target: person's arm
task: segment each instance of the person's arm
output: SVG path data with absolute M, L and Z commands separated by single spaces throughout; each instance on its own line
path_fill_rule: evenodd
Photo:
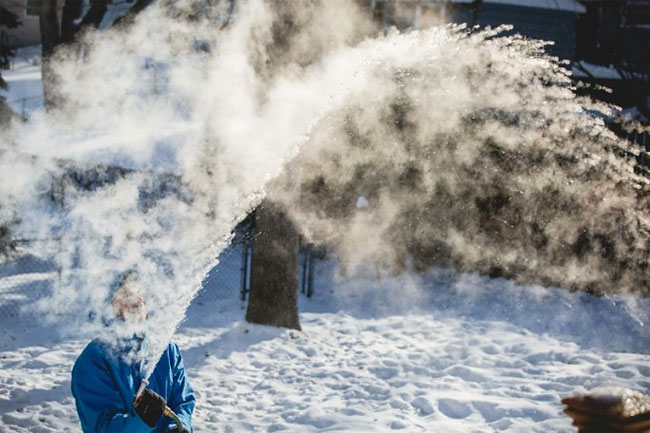
M 150 433 L 152 429 L 138 416 L 132 408 L 125 412 L 123 408 L 122 399 L 107 366 L 94 350 L 85 350 L 75 364 L 73 370 L 71 387 L 82 427 L 83 433 Z
M 178 416 L 184 427 L 188 432 L 192 433 L 193 431 L 191 418 L 194 410 L 195 402 L 194 392 L 190 385 L 186 375 L 182 357 L 178 348 L 175 344 L 170 344 L 170 357 L 172 364 L 172 372 L 173 378 L 172 389 L 168 403 L 168 405 Z M 174 426 L 173 420 L 170 424 L 170 428 Z
M 140 417 L 131 410 L 127 413 L 113 413 L 107 410 L 97 427 L 96 433 L 149 433 L 153 430 Z

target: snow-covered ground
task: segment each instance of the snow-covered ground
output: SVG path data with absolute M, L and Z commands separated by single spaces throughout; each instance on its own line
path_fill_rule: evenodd
M 2 75 L 8 85 L 8 90 L 4 90 L 0 89 L 0 96 L 4 97 L 9 105 L 15 113 L 28 119 L 34 111 L 42 110 L 43 106 L 43 94 L 41 76 L 40 58 L 41 52 L 40 45 L 30 46 L 19 49 L 16 56 L 11 63 L 11 70 L 2 70 Z
M 248 325 L 243 319 L 244 311 L 234 286 L 230 298 L 218 300 L 206 289 L 189 308 L 187 319 L 174 338 L 183 351 L 188 374 L 199 398 L 194 418 L 195 432 L 376 432 L 398 430 L 413 432 L 575 432 L 562 410 L 561 397 L 603 386 L 622 386 L 650 393 L 650 300 L 630 298 L 597 298 L 558 289 L 518 286 L 508 280 L 492 280 L 472 274 L 461 275 L 447 270 L 435 270 L 424 276 L 412 274 L 375 280 L 373 271 L 343 280 L 338 275 L 331 261 L 317 264 L 316 295 L 300 300 L 302 332 Z M 87 342 L 87 337 L 58 337 L 55 329 L 43 327 L 37 319 L 23 315 L 0 320 L 0 432 L 80 432 L 70 391 L 70 373 L 74 360 Z M 234 258 L 221 264 L 221 275 L 237 276 L 240 268 Z

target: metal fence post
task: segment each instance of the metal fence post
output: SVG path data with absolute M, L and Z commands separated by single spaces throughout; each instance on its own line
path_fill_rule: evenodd
M 312 244 L 305 244 L 303 248 L 303 254 L 301 268 L 302 266 L 301 285 L 301 293 L 309 297 L 313 296 L 314 273 L 314 253 Z
M 302 261 L 301 265 L 302 269 L 301 282 L 301 293 L 304 294 L 306 293 L 306 284 L 307 266 L 307 262 L 308 246 L 303 247 Z
M 309 299 L 313 295 L 314 275 L 314 264 L 315 260 L 313 250 L 310 245 L 307 256 L 308 264 L 308 282 L 306 295 Z
M 242 245 L 243 249 L 242 255 L 241 276 L 240 300 L 245 302 L 247 293 L 249 289 L 250 256 L 250 246 L 248 241 L 244 241 Z

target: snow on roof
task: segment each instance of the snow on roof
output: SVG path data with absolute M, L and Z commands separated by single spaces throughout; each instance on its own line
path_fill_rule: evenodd
M 589 78 L 609 80 L 631 79 L 636 80 L 647 80 L 648 75 L 643 73 L 618 69 L 612 65 L 606 66 L 594 64 L 581 60 L 573 63 L 572 70 L 574 77 L 583 78 Z
M 574 77 L 581 78 L 610 79 L 608 80 L 619 80 L 623 78 L 619 72 L 612 66 L 605 66 L 593 64 L 583 61 L 578 61 L 573 64 L 572 71 Z
M 484 0 L 484 3 L 500 4 L 504 4 L 516 6 L 544 9 L 548 9 L 579 13 L 586 13 L 586 7 L 576 0 Z M 473 0 L 451 0 L 455 3 L 472 3 Z

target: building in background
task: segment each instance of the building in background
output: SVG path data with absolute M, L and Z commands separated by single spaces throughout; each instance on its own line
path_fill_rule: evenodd
M 515 32 L 531 38 L 553 41 L 546 49 L 551 54 L 570 61 L 574 77 L 590 85 L 580 87 L 580 92 L 623 107 L 633 120 L 648 126 L 650 115 L 650 0 L 404 0 L 369 0 L 372 17 L 385 27 L 394 26 L 402 30 L 452 22 L 483 27 L 489 26 L 493 28 L 505 24 L 512 25 Z
M 593 90 L 591 95 L 626 108 L 632 117 L 647 125 L 650 118 L 650 0 L 581 0 L 588 10 L 578 20 L 576 44 L 576 60 L 573 64 L 573 74 L 585 82 L 609 87 L 613 92 Z
M 41 0 L 0 0 L 0 4 L 8 10 L 19 17 L 21 25 L 14 29 L 3 29 L 1 37 L 13 48 L 17 48 L 32 45 L 36 45 L 41 43 L 41 37 L 39 16 L 41 5 Z M 135 0 L 108 0 L 108 9 L 103 19 L 102 26 L 112 22 L 116 18 L 124 14 L 129 8 L 133 6 Z M 59 12 L 59 19 L 65 0 L 57 0 Z M 84 13 L 89 7 L 92 0 L 83 0 L 84 6 Z
M 561 58 L 571 60 L 574 77 L 595 86 L 581 90 L 596 98 L 627 108 L 632 117 L 647 125 L 650 117 L 650 0 L 367 0 L 373 17 L 384 27 L 394 26 L 400 29 L 421 28 L 452 22 L 483 27 L 487 26 L 496 27 L 503 24 L 513 25 L 513 31 L 531 38 L 553 41 L 553 45 L 548 46 L 548 52 Z M 13 48 L 40 43 L 39 15 L 41 0 L 0 0 L 0 5 L 19 17 L 21 25 L 12 29 L 0 28 L 0 42 Z M 103 22 L 110 22 L 133 5 L 133 0 L 108 0 L 109 8 Z M 612 92 L 603 92 L 599 86 L 610 88 Z M 87 8 L 91 0 L 84 0 Z M 60 8 L 64 1 L 58 0 Z
M 576 0 L 371 0 L 370 5 L 374 16 L 386 26 L 393 25 L 400 29 L 405 29 L 410 27 L 421 28 L 449 22 L 464 23 L 471 27 L 477 25 L 481 27 L 489 26 L 493 28 L 505 24 L 513 25 L 513 31 L 531 38 L 553 41 L 554 45 L 548 47 L 550 53 L 565 59 L 573 59 L 576 45 L 576 30 L 579 17 L 587 11 L 586 7 Z
M 14 48 L 30 45 L 40 44 L 39 14 L 40 8 L 40 0 L 0 0 L 0 4 L 10 12 L 16 15 L 22 24 L 17 27 L 12 29 L 0 29 L 0 37 L 3 42 Z
M 474 9 L 463 7 L 456 7 L 452 18 L 454 22 L 460 22 L 483 27 L 489 26 L 493 28 L 503 24 L 510 24 L 514 27 L 513 31 L 531 38 L 551 41 L 555 43 L 547 47 L 547 51 L 560 58 L 572 60 L 575 54 L 577 24 L 581 16 L 586 12 L 586 8 L 576 0 L 485 0 L 481 3 L 468 0 L 457 0 L 456 3 L 473 5 Z

